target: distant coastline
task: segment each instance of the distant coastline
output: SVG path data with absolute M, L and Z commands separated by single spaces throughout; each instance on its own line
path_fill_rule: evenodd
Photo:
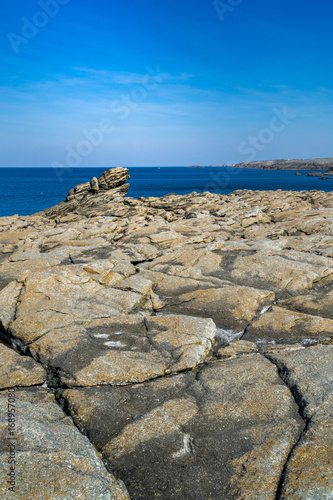
M 242 162 L 235 165 L 234 168 L 260 169 L 267 170 L 333 170 L 333 158 L 320 158 L 318 159 L 296 159 L 280 160 L 258 161 Z

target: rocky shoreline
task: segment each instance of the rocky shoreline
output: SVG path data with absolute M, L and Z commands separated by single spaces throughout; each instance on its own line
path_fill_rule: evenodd
M 297 192 L 243 190 L 224 195 L 209 193 L 143 198 L 124 197 L 129 187 L 127 169 L 114 169 L 70 191 L 65 201 L 33 216 L 0 218 L 0 265 L 1 389 L 2 471 L 0 487 L 1 498 L 53 499 L 178 500 L 320 500 L 332 498 L 333 492 L 333 362 L 333 194 L 319 191 Z M 8 490 L 8 394 L 15 394 L 16 421 L 15 494 Z
M 322 170 L 333 171 L 333 158 L 320 158 L 318 159 L 302 159 L 280 160 L 256 161 L 242 162 L 235 165 L 234 168 L 247 168 L 254 169 L 277 170 Z

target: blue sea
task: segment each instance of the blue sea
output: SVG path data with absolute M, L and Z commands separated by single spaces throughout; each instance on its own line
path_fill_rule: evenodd
M 314 177 L 305 177 L 306 172 L 300 170 L 301 176 L 295 176 L 296 171 L 269 171 L 253 169 L 235 169 L 231 167 L 212 167 L 198 168 L 176 167 L 129 167 L 131 179 L 128 196 L 137 197 L 161 196 L 170 193 L 182 194 L 208 191 L 216 193 L 226 194 L 239 189 L 262 190 L 275 190 L 279 189 L 299 191 L 316 189 L 326 191 L 333 191 L 333 179 L 324 180 Z M 63 201 L 69 190 L 77 184 L 91 180 L 93 176 L 99 177 L 107 168 L 68 168 L 60 171 L 52 168 L 0 168 L 0 216 L 16 215 L 28 215 L 42 210 Z

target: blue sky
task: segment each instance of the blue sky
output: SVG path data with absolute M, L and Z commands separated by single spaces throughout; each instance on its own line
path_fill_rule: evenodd
M 209 0 L 122 0 L 118 3 L 107 0 L 12 0 L 1 4 L 1 109 L 0 113 L 1 141 L 0 166 L 133 166 L 217 164 L 251 160 L 333 156 L 331 135 L 333 103 L 332 32 L 333 4 L 327 0 L 313 1 L 222 0 L 214 3 Z

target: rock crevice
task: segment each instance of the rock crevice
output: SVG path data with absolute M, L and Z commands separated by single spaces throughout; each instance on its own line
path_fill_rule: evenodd
M 331 471 L 332 436 L 329 431 L 332 425 L 333 383 L 333 373 L 332 366 L 333 346 L 323 343 L 315 346 L 293 350 L 274 350 L 270 353 L 265 353 L 266 357 L 277 366 L 281 377 L 290 389 L 298 406 L 300 414 L 305 424 L 297 442 L 293 447 L 286 462 L 279 486 L 277 500 L 283 500 L 307 498 L 318 500 L 330 497 L 333 486 L 333 479 Z
M 304 423 L 303 428 L 300 428 L 298 435 L 294 443 L 291 447 L 282 470 L 281 476 L 279 481 L 277 490 L 275 500 L 282 500 L 283 496 L 283 491 L 287 473 L 288 467 L 294 451 L 297 447 L 306 433 L 309 425 L 310 420 L 305 414 L 304 409 L 307 403 L 304 399 L 304 397 L 297 389 L 296 385 L 291 385 L 288 375 L 288 370 L 286 366 L 281 363 L 277 361 L 277 359 L 267 353 L 263 354 L 270 362 L 276 366 L 279 375 L 284 384 L 287 386 L 294 399 L 295 403 L 298 408 L 298 412 Z

